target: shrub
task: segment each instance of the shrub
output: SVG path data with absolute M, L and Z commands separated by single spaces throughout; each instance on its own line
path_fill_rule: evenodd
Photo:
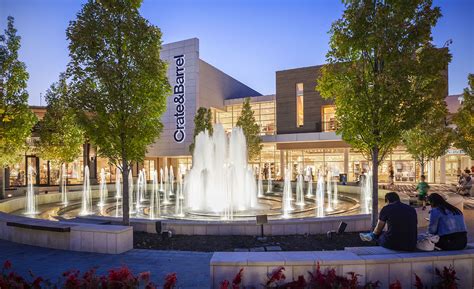
M 97 275 L 97 268 L 90 269 L 82 274 L 79 270 L 70 270 L 63 273 L 57 284 L 54 284 L 48 280 L 45 280 L 41 277 L 35 277 L 30 271 L 31 281 L 29 281 L 12 270 L 12 265 L 10 261 L 6 261 L 3 266 L 0 277 L 0 288 L 19 289 L 56 289 L 60 288 L 67 289 L 137 289 L 141 288 L 148 289 L 158 289 L 157 285 L 150 281 L 150 272 L 144 272 L 134 275 L 128 268 L 124 266 L 120 268 L 109 270 L 106 275 Z M 163 289 L 172 289 L 176 288 L 177 278 L 176 272 L 166 275 Z

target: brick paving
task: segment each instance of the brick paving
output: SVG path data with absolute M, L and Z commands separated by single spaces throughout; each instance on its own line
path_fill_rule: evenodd
M 98 273 L 106 273 L 108 269 L 118 268 L 122 265 L 125 265 L 135 273 L 150 271 L 152 280 L 162 286 L 164 277 L 168 273 L 177 272 L 178 280 L 178 288 L 188 289 L 198 289 L 209 288 L 209 280 L 210 276 L 209 265 L 212 253 L 173 251 L 162 251 L 135 249 L 123 254 L 115 255 L 67 251 L 43 248 L 13 243 L 4 240 L 0 240 L 0 265 L 6 260 L 12 261 L 15 270 L 24 276 L 28 276 L 28 270 L 31 270 L 35 275 L 55 281 L 65 271 L 72 269 L 77 269 L 83 272 L 93 267 L 98 266 Z

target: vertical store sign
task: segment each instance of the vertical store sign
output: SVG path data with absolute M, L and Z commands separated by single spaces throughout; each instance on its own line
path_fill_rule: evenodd
M 174 133 L 174 140 L 178 143 L 182 143 L 185 139 L 186 136 L 185 131 L 185 127 L 186 123 L 185 118 L 185 70 L 184 66 L 185 62 L 185 54 L 174 56 L 176 68 L 176 83 L 173 90 L 173 101 L 175 105 L 175 109 L 176 111 L 174 115 L 176 123 L 176 129 Z

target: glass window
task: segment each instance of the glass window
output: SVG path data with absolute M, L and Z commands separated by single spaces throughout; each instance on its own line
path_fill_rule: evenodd
M 145 160 L 144 161 L 144 168 L 146 172 L 146 175 L 147 181 L 151 181 L 152 179 L 152 174 L 151 174 L 155 169 L 155 160 L 151 159 L 147 159 Z
M 335 106 L 324 106 L 323 108 L 322 127 L 322 131 L 326 132 L 329 131 L 334 131 L 336 130 L 335 111 Z
M 303 83 L 297 83 L 296 86 L 296 121 L 297 127 L 302 127 L 304 124 L 304 98 L 303 87 Z
M 10 187 L 14 187 L 27 185 L 26 184 L 26 174 L 25 169 L 26 165 L 25 162 L 25 158 L 23 157 L 21 161 L 21 162 L 15 164 L 9 167 L 9 177 Z

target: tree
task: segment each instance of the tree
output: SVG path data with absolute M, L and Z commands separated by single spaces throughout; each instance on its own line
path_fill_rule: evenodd
M 14 18 L 9 16 L 5 35 L 0 35 L 0 92 L 1 96 L 0 109 L 0 164 L 1 174 L 0 199 L 3 198 L 5 189 L 5 167 L 14 163 L 20 159 L 23 152 L 26 151 L 26 141 L 30 136 L 32 129 L 36 122 L 36 116 L 31 111 L 28 106 L 28 94 L 26 89 L 29 76 L 26 70 L 25 64 L 18 59 L 18 52 L 20 48 L 20 42 L 21 38 L 16 34 L 17 30 L 14 27 Z
M 338 132 L 345 141 L 368 156 L 372 163 L 373 185 L 372 223 L 374 227 L 378 218 L 378 167 L 388 152 L 401 141 L 402 132 L 415 127 L 424 116 L 429 107 L 445 95 L 446 81 L 441 72 L 447 68 L 450 57 L 448 49 L 437 49 L 431 45 L 431 30 L 441 15 L 439 7 L 432 7 L 432 0 L 417 0 L 400 3 L 395 1 L 363 0 L 365 1 L 345 1 L 345 10 L 342 18 L 334 22 L 331 29 L 330 49 L 327 55 L 328 64 L 324 66 L 317 87 L 323 97 L 335 99 L 336 109 L 336 119 L 340 125 Z
M 448 111 L 444 100 L 432 108 L 416 127 L 403 133 L 403 144 L 405 145 L 406 149 L 420 165 L 422 176 L 425 172 L 425 166 L 428 161 L 435 159 L 445 154 L 446 150 L 450 147 L 452 139 L 452 131 L 446 124 L 446 119 Z
M 456 126 L 455 130 L 456 134 L 454 145 L 455 147 L 463 149 L 470 157 L 472 159 L 474 159 L 474 74 L 469 74 L 468 79 L 470 88 L 465 88 L 463 95 L 463 101 L 461 107 L 458 111 L 453 118 L 453 122 Z
M 58 82 L 51 85 L 45 95 L 45 99 L 47 103 L 47 109 L 43 118 L 39 123 L 38 135 L 39 139 L 36 144 L 38 155 L 45 159 L 55 162 L 62 168 L 62 164 L 72 162 L 80 154 L 82 145 L 84 141 L 83 132 L 78 123 L 74 112 L 67 103 L 68 89 L 65 77 L 62 73 Z M 64 172 L 60 171 L 60 177 L 62 178 Z
M 167 78 L 167 64 L 160 59 L 161 41 L 161 32 L 159 28 L 152 25 L 140 15 L 138 10 L 142 0 L 89 0 L 78 14 L 76 20 L 72 21 L 67 30 L 67 37 L 69 41 L 70 60 L 67 70 L 71 80 L 69 104 L 73 105 L 80 123 L 91 142 L 98 147 L 98 154 L 106 158 L 120 169 L 122 174 L 122 199 L 123 225 L 129 225 L 129 193 L 128 174 L 133 162 L 140 162 L 144 159 L 147 147 L 158 137 L 162 129 L 161 117 L 166 107 L 166 99 L 170 92 L 170 88 Z
M 196 136 L 201 132 L 207 130 L 210 136 L 213 132 L 212 119 L 212 113 L 211 109 L 207 109 L 202 107 L 200 107 L 197 112 L 194 119 L 195 128 L 194 129 L 193 142 L 189 147 L 190 152 L 193 153 L 195 145 L 194 141 L 195 141 Z
M 246 98 L 243 104 L 241 114 L 238 119 L 236 126 L 241 127 L 244 133 L 246 139 L 248 154 L 248 159 L 250 160 L 254 159 L 259 156 L 263 146 L 262 141 L 260 137 L 260 128 L 255 119 L 254 114 L 251 108 L 250 102 L 250 98 Z

